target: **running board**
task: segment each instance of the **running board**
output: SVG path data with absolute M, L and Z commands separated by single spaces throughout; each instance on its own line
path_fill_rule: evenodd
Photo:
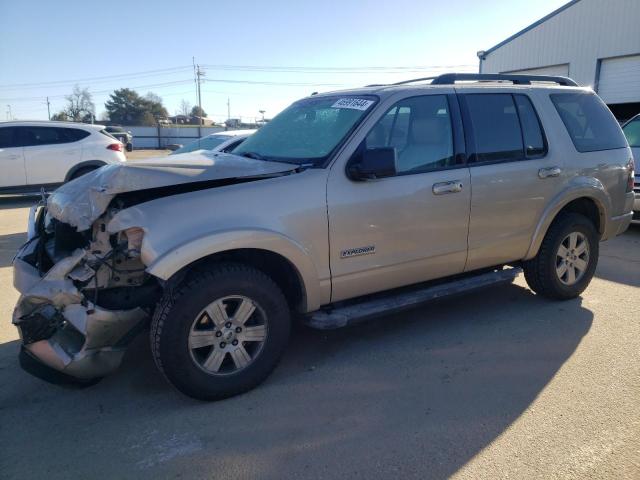
M 522 270 L 519 266 L 457 279 L 448 282 L 425 287 L 423 283 L 416 288 L 409 290 L 404 289 L 400 292 L 393 294 L 381 294 L 374 296 L 368 296 L 365 300 L 347 303 L 331 308 L 319 310 L 305 318 L 305 323 L 311 327 L 324 330 L 335 329 L 343 327 L 382 315 L 393 313 L 418 306 L 427 302 L 441 298 L 464 293 L 501 283 L 512 282 Z

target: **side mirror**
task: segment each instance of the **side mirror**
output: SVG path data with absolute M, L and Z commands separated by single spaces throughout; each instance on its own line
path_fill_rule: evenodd
M 396 175 L 396 149 L 392 147 L 380 147 L 382 148 L 364 149 L 350 164 L 347 169 L 349 177 L 353 180 L 360 181 L 384 178 Z

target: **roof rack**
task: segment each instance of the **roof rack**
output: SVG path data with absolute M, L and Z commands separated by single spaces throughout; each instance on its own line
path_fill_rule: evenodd
M 394 83 L 391 85 L 402 85 L 427 80 L 431 80 L 431 85 L 450 85 L 454 84 L 458 81 L 510 81 L 514 84 L 519 85 L 529 85 L 533 82 L 547 82 L 556 83 L 563 86 L 579 86 L 576 82 L 570 78 L 559 76 L 534 75 L 512 74 L 486 74 L 464 73 L 449 73 L 434 77 L 428 77 L 413 79 Z

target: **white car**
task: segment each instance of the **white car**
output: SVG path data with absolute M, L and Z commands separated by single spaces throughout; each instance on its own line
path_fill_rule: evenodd
M 43 121 L 11 121 L 0 123 L 0 193 L 37 191 L 43 188 L 49 190 L 107 164 L 126 162 L 123 144 L 105 131 L 105 126 L 79 123 Z
M 194 141 L 172 152 L 171 155 L 181 154 L 198 150 L 210 150 L 215 151 L 230 152 L 252 134 L 257 130 L 231 130 L 229 131 L 222 131 L 211 134 Z

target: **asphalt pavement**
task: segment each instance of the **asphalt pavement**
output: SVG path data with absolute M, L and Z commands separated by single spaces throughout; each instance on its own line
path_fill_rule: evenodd
M 204 403 L 184 397 L 169 386 L 154 367 L 146 335 L 142 335 L 132 344 L 119 371 L 91 388 L 79 389 L 49 385 L 23 372 L 16 361 L 20 342 L 9 317 L 19 294 L 12 287 L 11 259 L 25 238 L 27 210 L 34 198 L 0 198 L 0 479 L 163 479 L 167 478 L 372 479 L 513 478 L 640 479 L 640 227 L 634 225 L 627 233 L 601 245 L 601 257 L 596 276 L 582 298 L 565 302 L 551 302 L 532 294 L 521 277 L 512 285 L 494 287 L 351 328 L 329 332 L 297 328 L 280 366 L 263 385 L 245 395 L 215 403 Z

